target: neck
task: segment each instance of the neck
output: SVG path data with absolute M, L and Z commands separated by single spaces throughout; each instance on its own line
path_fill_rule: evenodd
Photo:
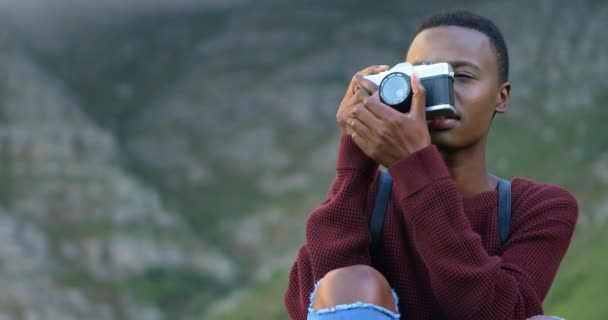
M 458 191 L 464 196 L 469 196 L 488 191 L 494 190 L 498 180 L 487 172 L 485 158 L 485 138 L 477 143 L 464 149 L 454 150 L 447 150 L 440 148 L 444 160 L 452 178 L 456 184 Z

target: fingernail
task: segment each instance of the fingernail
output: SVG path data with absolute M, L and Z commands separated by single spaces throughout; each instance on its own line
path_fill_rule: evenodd
M 413 75 L 413 79 L 414 77 L 418 83 L 420 80 L 418 75 L 415 71 L 412 75 Z
M 378 67 L 383 68 L 389 68 L 389 66 L 387 65 L 381 65 Z

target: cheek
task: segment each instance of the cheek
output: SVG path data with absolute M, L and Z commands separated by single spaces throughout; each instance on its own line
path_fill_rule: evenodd
M 495 101 L 495 97 L 492 93 L 491 89 L 481 83 L 476 83 L 472 81 L 464 82 L 454 83 L 454 95 L 456 107 L 462 114 L 463 120 L 467 122 L 467 126 L 478 127 L 476 126 L 486 127 L 485 123 L 490 121 L 493 113 Z
M 471 113 L 473 107 L 478 97 L 479 86 L 473 85 L 472 81 L 462 80 L 456 80 L 454 83 L 454 96 L 456 107 L 463 115 L 467 115 Z
M 484 87 L 482 83 L 471 81 L 460 81 L 454 83 L 454 91 L 455 105 L 461 116 L 460 126 L 453 131 L 437 132 L 431 136 L 433 143 L 442 146 L 448 146 L 454 148 L 460 148 L 468 146 L 477 142 L 486 135 L 490 125 L 495 103 L 495 96 L 492 96 L 492 87 Z

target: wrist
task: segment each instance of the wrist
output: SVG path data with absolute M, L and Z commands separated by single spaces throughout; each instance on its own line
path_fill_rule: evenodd
M 412 146 L 411 150 L 409 150 L 408 156 L 416 153 L 431 146 L 431 142 L 429 137 L 428 139 L 422 139 L 418 141 L 421 141 Z
M 404 158 L 397 161 L 387 168 L 393 177 L 396 185 L 402 191 L 402 195 L 406 197 L 417 192 L 432 182 L 439 179 L 450 178 L 449 172 L 436 146 L 431 144 Z
M 357 170 L 371 177 L 374 176 L 378 168 L 378 164 L 367 156 L 355 143 L 350 135 L 341 134 L 339 144 L 336 166 L 337 170 L 352 169 Z

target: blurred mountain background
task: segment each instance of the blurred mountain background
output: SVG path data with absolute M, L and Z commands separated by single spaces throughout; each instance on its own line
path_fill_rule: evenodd
M 608 314 L 606 287 L 608 281 L 608 135 L 604 131 L 608 122 L 608 36 L 608 3 L 601 1 L 402 1 L 374 3 L 368 1 L 190 0 L 0 0 L 0 319 L 287 319 L 281 300 L 290 266 L 304 238 L 304 222 L 309 212 L 322 201 L 333 174 L 339 131 L 335 122 L 336 109 L 353 73 L 371 64 L 393 64 L 402 61 L 419 18 L 444 8 L 467 8 L 490 17 L 501 27 L 509 45 L 513 91 L 509 112 L 496 119 L 489 145 L 489 168 L 502 177 L 524 176 L 565 186 L 577 196 L 582 211 L 574 241 L 545 304 L 546 312 L 573 319 L 599 319 Z

